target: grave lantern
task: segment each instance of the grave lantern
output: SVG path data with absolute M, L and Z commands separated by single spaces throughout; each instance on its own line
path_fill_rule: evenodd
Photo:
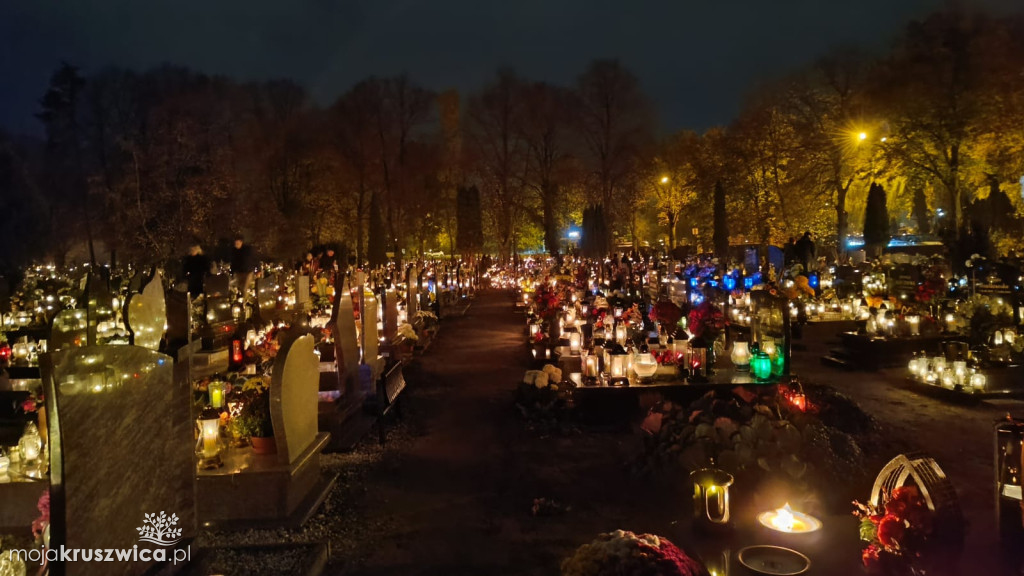
M 226 388 L 226 382 L 219 380 L 214 380 L 208 383 L 208 389 L 209 399 L 211 407 L 219 409 L 223 407 L 224 403 Z
M 750 361 L 750 369 L 754 376 L 759 380 L 767 380 L 771 377 L 772 369 L 772 364 L 770 356 L 762 350 L 756 353 Z
M 729 497 L 729 488 L 733 482 L 733 476 L 721 470 L 713 469 L 701 469 L 691 473 L 690 478 L 694 486 L 694 503 L 693 508 L 695 521 L 699 527 L 706 529 L 727 526 L 730 520 Z
M 581 349 L 582 341 L 582 334 L 578 331 L 574 331 L 569 334 L 570 353 L 575 354 L 579 354 Z
M 618 343 L 623 345 L 626 343 L 627 335 L 627 325 L 623 322 L 619 322 L 615 328 L 615 339 Z
M 625 385 L 628 383 L 627 362 L 627 354 L 623 353 L 612 353 L 610 356 L 611 363 L 609 373 L 609 383 L 613 385 Z
M 748 370 L 751 358 L 751 355 L 747 341 L 737 341 L 734 342 L 730 357 L 737 370 Z

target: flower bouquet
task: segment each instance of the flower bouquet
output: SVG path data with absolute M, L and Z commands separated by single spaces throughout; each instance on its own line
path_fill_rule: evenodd
M 863 504 L 854 500 L 855 509 L 854 515 L 861 519 L 859 528 L 860 538 L 868 544 L 861 555 L 864 566 L 873 572 L 884 574 L 925 574 L 924 563 L 924 553 L 933 528 L 933 516 L 918 488 L 912 485 L 898 488 L 883 496 L 881 505 Z
M 659 326 L 665 331 L 667 335 L 674 336 L 679 322 L 683 316 L 682 309 L 674 303 L 666 300 L 667 301 L 660 301 L 653 306 L 650 314 L 651 320 L 658 322 Z
M 561 566 L 561 576 L 707 576 L 708 572 L 701 563 L 697 561 L 666 539 L 650 534 L 636 534 L 628 531 L 618 530 L 614 532 L 599 535 L 594 541 L 578 548 L 572 556 L 564 560 Z

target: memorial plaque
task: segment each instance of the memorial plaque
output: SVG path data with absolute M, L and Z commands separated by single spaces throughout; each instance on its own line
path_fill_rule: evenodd
M 84 549 L 141 549 L 164 550 L 170 559 L 174 545 L 187 543 L 195 534 L 194 471 L 194 424 L 190 415 L 191 398 L 187 381 L 173 379 L 174 361 L 168 356 L 138 346 L 91 346 L 44 354 L 41 360 L 48 412 L 51 478 L 51 546 Z M 154 562 L 135 558 L 124 561 L 51 563 L 51 573 L 85 576 L 144 573 Z M 155 518 L 162 514 L 174 518 L 158 523 Z
M 128 327 L 132 335 L 132 341 L 134 345 L 158 351 L 167 323 L 167 315 L 163 288 L 159 271 L 156 271 L 140 293 L 130 295 L 127 307 Z
M 314 352 L 314 337 L 308 333 L 285 341 L 275 361 L 270 390 L 271 414 L 279 461 L 286 465 L 291 464 L 312 444 L 318 433 L 317 420 L 319 382 L 319 361 Z
M 920 271 L 918 267 L 910 264 L 897 264 L 891 271 L 888 277 L 889 283 L 889 294 L 898 298 L 904 301 L 912 301 L 916 293 L 918 284 L 920 277 Z

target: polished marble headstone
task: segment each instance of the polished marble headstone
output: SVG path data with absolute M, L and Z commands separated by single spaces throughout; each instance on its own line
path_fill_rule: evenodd
M 340 382 L 344 392 L 353 390 L 357 382 L 358 368 L 360 361 L 360 354 L 357 336 L 351 292 L 347 289 L 341 289 L 336 293 L 335 334 L 336 357 Z
M 278 302 L 277 298 L 278 282 L 276 275 L 271 275 L 256 279 L 256 289 L 257 307 L 259 314 L 259 319 L 262 323 L 273 322 L 279 314 L 277 308 Z
M 128 327 L 132 334 L 134 345 L 153 350 L 158 350 L 167 324 L 167 313 L 160 271 L 155 271 L 150 279 L 142 288 L 141 293 L 131 294 L 127 305 L 127 320 Z
M 398 322 L 398 295 L 395 289 L 391 288 L 386 291 L 384 297 L 384 336 L 388 342 L 394 339 L 397 332 Z
M 376 379 L 380 371 L 378 359 L 379 345 L 378 320 L 378 303 L 375 293 L 368 287 L 363 287 L 363 301 L 361 315 L 362 328 L 361 332 L 362 338 L 363 362 L 371 367 L 373 379 Z
M 319 362 L 314 352 L 314 337 L 308 333 L 285 341 L 275 361 L 270 390 L 271 412 L 279 460 L 283 464 L 291 464 L 312 444 L 318 432 L 317 421 L 319 381 Z
M 86 549 L 169 549 L 172 541 L 195 536 L 193 429 L 187 380 L 174 380 L 172 358 L 142 347 L 121 345 L 78 348 L 45 354 L 41 361 L 47 398 L 51 477 L 51 546 Z M 51 567 L 51 573 L 88 576 L 143 573 L 153 562 L 131 560 L 112 562 L 70 562 Z M 181 534 L 162 533 L 154 544 L 142 539 L 149 513 L 177 517 L 163 526 Z
M 411 323 L 414 319 L 417 312 L 419 302 L 418 298 L 420 272 L 417 267 L 413 266 L 408 270 L 407 285 L 407 296 L 406 300 L 407 312 L 407 321 Z

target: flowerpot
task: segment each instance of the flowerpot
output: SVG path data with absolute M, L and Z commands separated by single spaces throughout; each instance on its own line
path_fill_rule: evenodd
M 262 455 L 276 454 L 277 452 L 275 437 L 254 437 L 256 436 L 250 438 L 254 453 Z

